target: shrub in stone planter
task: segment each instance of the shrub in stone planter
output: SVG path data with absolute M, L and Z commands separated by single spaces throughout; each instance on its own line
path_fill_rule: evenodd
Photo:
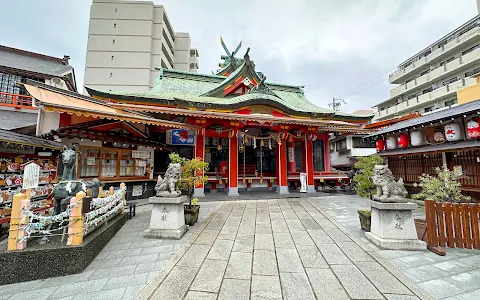
M 197 222 L 199 213 L 200 206 L 196 204 L 198 200 L 197 198 L 192 199 L 193 191 L 195 187 L 200 187 L 207 183 L 208 176 L 204 175 L 208 168 L 208 163 L 204 162 L 201 158 L 186 159 L 181 157 L 175 153 L 171 153 L 169 157 L 172 163 L 180 163 L 182 167 L 181 170 L 181 178 L 178 184 L 178 188 L 183 191 L 187 192 L 189 203 L 184 205 L 185 223 L 191 226 Z
M 355 191 L 360 197 L 369 198 L 371 199 L 376 190 L 371 178 L 373 173 L 373 169 L 375 165 L 379 165 L 384 163 L 383 159 L 376 155 L 372 155 L 368 157 L 360 157 L 354 166 L 358 170 L 357 174 L 354 175 L 353 179 L 355 186 Z M 358 210 L 361 226 L 361 228 L 367 231 L 370 231 L 371 211 L 367 208 L 362 210 Z
M 370 232 L 371 224 L 371 211 L 367 209 L 362 209 L 364 210 L 358 210 L 357 213 L 358 211 L 361 227 L 361 228 L 367 232 Z

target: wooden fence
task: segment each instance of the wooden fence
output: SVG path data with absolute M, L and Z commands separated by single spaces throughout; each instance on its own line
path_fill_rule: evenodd
M 460 203 L 436 202 L 432 200 L 425 200 L 426 223 L 427 229 L 427 245 L 430 247 L 446 247 L 455 248 L 480 249 L 480 215 L 480 204 L 465 203 L 459 204 Z

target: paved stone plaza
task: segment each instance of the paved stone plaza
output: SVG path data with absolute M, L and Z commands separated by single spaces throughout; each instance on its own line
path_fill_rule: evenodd
M 198 223 L 192 228 L 179 240 L 169 240 L 147 239 L 142 236 L 143 231 L 149 227 L 150 217 L 152 206 L 148 205 L 137 207 L 136 216 L 127 222 L 87 268 L 80 274 L 71 275 L 8 285 L 0 286 L 0 299 L 18 300 L 31 299 L 39 300 L 44 299 L 83 299 L 87 300 L 96 299 L 134 299 L 141 290 L 164 266 L 182 246 L 194 232 L 201 223 L 219 203 L 202 203 Z
M 277 194 L 256 193 L 256 200 L 201 202 L 200 220 L 180 241 L 144 239 L 141 233 L 148 228 L 151 205 L 137 206 L 137 216 L 128 221 L 86 270 L 80 274 L 22 283 L 0 286 L 0 299 L 145 299 L 150 296 L 154 299 L 202 299 L 417 299 L 431 299 L 424 290 L 437 299 L 480 299 L 480 251 L 447 248 L 447 255 L 442 257 L 427 251 L 402 251 L 380 250 L 364 238 L 364 233 L 359 227 L 357 209 L 365 207 L 365 201 L 356 196 L 343 195 L 267 200 Z M 420 209 L 416 214 L 424 216 Z
M 315 207 L 317 201 L 306 199 L 282 199 L 272 200 L 223 202 L 212 215 L 189 240 L 176 256 L 147 286 L 137 299 L 220 299 L 297 299 L 301 300 L 316 299 L 429 299 L 430 297 L 398 271 L 388 265 L 374 252 L 365 247 L 353 236 L 340 228 Z

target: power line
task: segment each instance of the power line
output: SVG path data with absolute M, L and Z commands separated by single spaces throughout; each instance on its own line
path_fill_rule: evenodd
M 388 75 L 385 79 L 384 76 L 388 74 L 392 71 L 396 69 L 398 67 L 395 67 L 391 69 L 372 79 L 366 82 L 347 92 L 342 95 L 342 97 L 346 97 L 346 96 L 354 93 L 364 88 L 365 86 L 370 85 L 379 81 L 381 82 L 388 78 Z
M 342 95 L 341 98 L 346 99 L 358 94 L 368 89 L 381 83 L 385 80 L 389 78 L 389 76 L 388 76 L 384 78 L 383 76 L 387 74 L 396 69 L 397 69 L 397 67 L 393 67 L 393 68 L 374 78 L 368 81 L 349 91 Z M 473 32 L 472 32 L 467 35 L 462 35 L 462 39 L 466 39 L 470 36 L 478 33 L 475 31 Z

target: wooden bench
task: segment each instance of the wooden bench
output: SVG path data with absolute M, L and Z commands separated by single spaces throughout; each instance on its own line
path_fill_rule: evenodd
M 132 219 L 136 214 L 136 206 L 138 202 L 139 201 L 127 201 L 125 208 L 128 208 L 128 213 L 126 210 L 125 212 L 127 215 L 127 219 Z

